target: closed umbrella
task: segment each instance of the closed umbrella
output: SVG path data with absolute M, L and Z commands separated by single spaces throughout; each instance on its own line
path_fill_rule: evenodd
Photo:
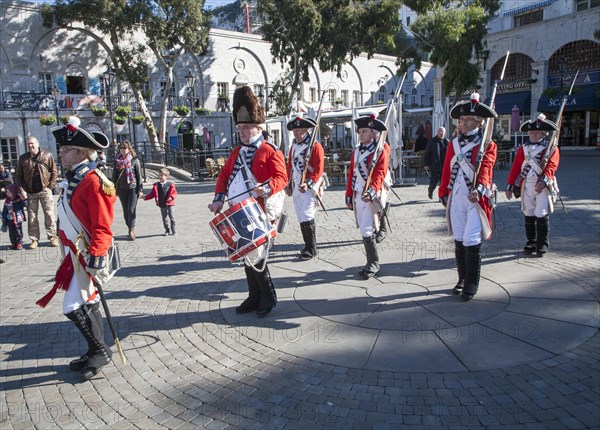
M 511 130 L 514 134 L 514 138 L 515 142 L 514 146 L 517 147 L 517 132 L 519 131 L 520 127 L 520 111 L 517 105 L 514 105 L 511 111 Z

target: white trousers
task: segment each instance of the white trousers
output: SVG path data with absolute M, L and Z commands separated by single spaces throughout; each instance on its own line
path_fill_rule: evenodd
M 370 202 L 366 202 L 362 201 L 360 193 L 355 191 L 353 199 L 354 205 L 354 209 L 357 222 L 359 226 L 360 233 L 362 237 L 372 237 L 375 232 L 374 217 L 374 213 L 373 204 Z
M 452 197 L 450 207 L 450 219 L 452 230 L 455 240 L 462 242 L 464 246 L 472 246 L 480 244 L 482 240 L 482 225 L 477 206 L 480 204 L 472 203 L 467 199 L 468 189 L 461 174 L 458 174 L 452 192 Z
M 307 222 L 313 220 L 315 216 L 317 209 L 317 201 L 310 189 L 304 193 L 300 193 L 296 187 L 292 194 L 294 206 L 297 217 L 298 223 Z
M 70 282 L 68 290 L 65 292 L 63 300 L 63 313 L 67 314 L 80 308 L 84 301 L 82 294 L 82 286 L 84 291 L 90 289 L 91 285 L 91 281 L 86 271 L 81 267 L 77 268 L 77 263 L 73 276 Z M 98 303 L 100 299 L 99 293 L 93 299 L 86 302 L 89 304 Z
M 532 176 L 528 176 L 522 185 L 522 209 L 525 216 L 534 216 L 538 218 L 542 218 L 549 214 L 549 198 L 550 194 L 547 188 L 546 188 L 539 194 L 535 192 L 535 184 L 538 182 L 537 175 Z

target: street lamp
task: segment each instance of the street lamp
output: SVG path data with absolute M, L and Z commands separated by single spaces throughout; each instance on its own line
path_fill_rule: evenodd
M 192 135 L 192 149 L 194 149 L 195 143 L 195 134 L 194 117 L 194 113 L 195 105 L 194 107 L 195 90 L 194 86 L 195 82 L 195 78 L 190 70 L 186 76 L 185 75 L 186 83 L 188 88 L 190 100 L 191 123 L 192 125 L 191 129 Z
M 51 88 L 51 93 L 54 104 L 55 111 L 56 123 L 58 125 L 60 125 L 59 120 L 59 112 L 58 105 L 60 98 L 61 92 L 59 88 L 58 88 L 56 84 L 55 83 L 52 89 Z
M 109 66 L 103 75 L 105 87 L 105 93 L 107 97 L 109 113 L 110 117 L 111 149 L 111 153 L 114 159 L 115 154 L 114 139 L 113 114 L 113 109 L 111 97 L 112 87 L 116 78 L 116 74 Z
M 135 129 L 134 125 L 132 128 L 132 126 L 131 114 L 127 115 L 128 121 L 129 135 L 130 139 L 132 139 L 135 151 L 137 154 L 137 146 L 135 133 Z M 127 88 L 126 89 L 122 91 L 122 93 L 124 97 L 124 101 L 127 106 L 129 106 L 132 94 L 132 91 Z M 133 129 L 133 140 L 132 137 L 132 130 Z

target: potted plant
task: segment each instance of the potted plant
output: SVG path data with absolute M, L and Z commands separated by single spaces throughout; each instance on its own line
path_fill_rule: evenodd
M 115 123 L 122 125 L 126 123 L 127 118 L 124 116 L 115 115 L 114 118 Z
M 121 117 L 127 117 L 131 111 L 131 108 L 128 106 L 117 106 L 115 109 L 116 116 L 117 115 Z
M 190 108 L 184 105 L 179 105 L 181 106 L 175 106 L 173 109 L 178 115 L 184 117 L 190 114 Z
M 43 116 L 42 114 L 39 120 L 41 125 L 45 126 L 49 126 L 55 124 L 56 120 L 56 118 L 54 115 L 50 115 L 44 114 Z
M 211 110 L 207 108 L 196 108 L 195 110 L 196 114 L 200 115 L 201 116 L 209 115 L 211 114 Z
M 108 112 L 108 110 L 106 108 L 102 107 L 98 107 L 92 106 L 91 109 L 90 109 L 93 115 L 98 117 L 105 116 Z
M 60 118 L 60 122 L 63 124 L 67 124 L 69 120 L 69 116 L 63 116 L 61 117 Z
M 133 124 L 137 125 L 142 123 L 145 119 L 146 118 L 142 115 L 134 115 L 130 117 L 133 123 Z

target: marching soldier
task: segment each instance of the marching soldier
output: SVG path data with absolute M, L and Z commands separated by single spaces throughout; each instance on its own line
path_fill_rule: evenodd
M 450 113 L 451 118 L 458 120 L 462 133 L 448 145 L 438 194 L 442 203 L 446 208 L 446 217 L 450 232 L 455 238 L 455 252 L 459 281 L 453 290 L 453 294 L 461 294 L 462 301 L 470 301 L 477 292 L 480 278 L 481 262 L 481 238 L 490 239 L 492 221 L 491 216 L 493 205 L 491 201 L 492 175 L 498 148 L 491 140 L 485 150 L 478 175 L 476 171 L 476 162 L 483 138 L 481 130 L 485 118 L 497 117 L 496 112 L 484 103 L 479 102 L 479 94 L 473 93 L 470 101 L 455 104 Z
M 373 115 L 366 117 L 361 117 L 355 120 L 360 144 L 352 153 L 346 191 L 346 204 L 349 209 L 353 209 L 366 252 L 367 263 L 359 273 L 360 278 L 368 279 L 374 276 L 379 270 L 379 261 L 376 243 L 377 234 L 385 222 L 382 216 L 387 202 L 391 177 L 388 169 L 390 150 L 388 144 L 381 142 L 383 148 L 378 158 L 373 160 L 378 148 L 379 134 L 387 129 L 386 125 Z M 369 188 L 365 189 L 371 165 L 374 161 L 376 163 L 370 180 Z
M 312 137 L 308 129 L 313 129 L 318 125 L 312 118 L 297 118 L 287 124 L 287 129 L 293 132 L 294 138 L 294 143 L 288 157 L 287 170 L 290 181 L 286 189 L 286 193 L 293 197 L 294 207 L 305 244 L 299 256 L 304 260 L 309 260 L 317 255 L 316 238 L 316 228 L 314 220 L 318 205 L 318 201 L 315 194 L 320 193 L 320 189 L 324 166 L 324 151 L 322 145 L 315 141 L 311 149 L 309 145 Z M 304 166 L 308 156 L 308 166 Z
M 66 179 L 60 185 L 62 191 L 57 207 L 59 234 L 63 258 L 56 274 L 55 283 L 50 292 L 36 303 L 44 308 L 59 289 L 65 290 L 63 305 L 63 312 L 78 328 L 87 342 L 88 351 L 79 358 L 69 363 L 70 370 L 80 372 L 83 379 L 88 380 L 95 376 L 101 368 L 111 361 L 112 352 L 105 342 L 103 318 L 99 308 L 100 297 L 94 281 L 102 284 L 110 278 L 109 253 L 113 240 L 111 227 L 114 217 L 113 209 L 116 198 L 116 191 L 113 184 L 96 168 L 97 150 L 108 148 L 109 140 L 104 134 L 95 132 L 89 133 L 79 127 L 80 123 L 79 118 L 72 116 L 64 127 L 54 127 L 53 133 L 60 148 L 62 166 L 67 170 Z
M 208 205 L 209 210 L 216 215 L 223 208 L 226 198 L 231 205 L 244 200 L 251 196 L 255 197 L 262 208 L 267 212 L 268 199 L 283 190 L 288 181 L 284 156 L 274 145 L 266 140 L 262 130 L 265 119 L 264 113 L 256 97 L 248 86 L 236 89 L 233 98 L 233 118 L 239 130 L 242 144 L 234 149 L 226 161 L 218 176 L 213 203 Z M 235 309 L 236 313 L 255 312 L 258 317 L 265 317 L 276 305 L 277 297 L 266 259 L 266 244 L 251 252 L 258 259 L 253 264 L 248 257 L 243 261 L 249 290 L 249 297 Z
M 558 126 L 553 122 L 546 119 L 545 115 L 541 114 L 535 119 L 522 124 L 520 131 L 529 133 L 529 141 L 519 147 L 507 181 L 505 196 L 510 200 L 514 194 L 517 198 L 521 196 L 521 208 L 525 216 L 525 229 L 527 242 L 524 248 L 524 254 L 531 255 L 535 253 L 537 257 L 543 257 L 549 246 L 549 214 L 553 212 L 555 202 L 558 190 L 555 174 L 558 167 L 560 155 L 556 147 L 550 154 L 546 154 L 549 149 L 548 133 L 558 130 Z M 521 185 L 516 185 L 518 179 Z

